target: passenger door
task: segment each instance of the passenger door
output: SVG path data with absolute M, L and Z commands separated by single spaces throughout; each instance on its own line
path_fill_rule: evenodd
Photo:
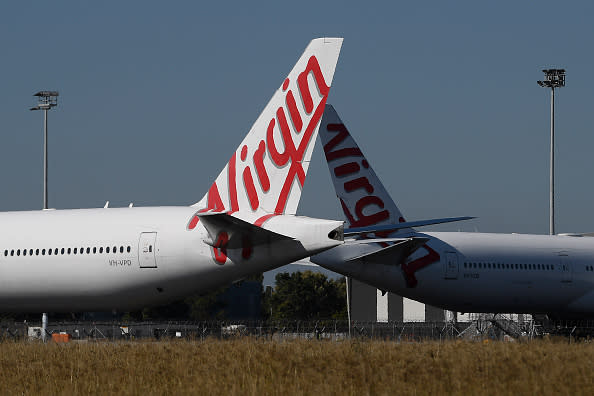
M 572 273 L 572 269 L 571 262 L 569 256 L 565 255 L 561 255 L 560 258 L 560 263 L 561 261 L 560 268 L 562 273 L 562 277 L 561 281 L 564 283 L 571 283 L 573 278 Z
M 139 254 L 139 264 L 141 268 L 155 268 L 157 267 L 155 251 L 156 249 L 156 240 L 157 232 L 144 232 L 140 234 L 138 250 Z
M 444 266 L 445 264 L 445 270 L 444 279 L 457 279 L 459 270 L 457 253 L 453 252 L 446 252 L 446 256 Z

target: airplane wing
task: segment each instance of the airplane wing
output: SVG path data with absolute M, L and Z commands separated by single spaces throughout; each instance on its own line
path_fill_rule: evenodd
M 210 238 L 203 241 L 211 246 L 217 245 L 221 234 L 225 232 L 228 239 L 225 245 L 227 249 L 241 248 L 248 244 L 251 246 L 256 246 L 284 240 L 295 240 L 293 238 L 270 231 L 237 218 L 226 213 L 210 212 L 197 214 L 207 231 Z
M 444 218 L 424 220 L 404 222 L 391 224 L 363 227 L 344 229 L 344 236 L 349 236 L 382 231 L 394 231 L 407 228 L 418 227 L 430 225 L 474 219 L 476 217 L 464 216 L 465 217 Z
M 413 253 L 427 242 L 429 241 L 429 238 L 423 237 L 413 237 L 411 238 L 407 238 L 399 241 L 394 244 L 378 250 L 348 259 L 347 262 L 357 261 L 361 261 L 382 264 L 388 264 L 397 265 L 402 263 L 404 259 Z

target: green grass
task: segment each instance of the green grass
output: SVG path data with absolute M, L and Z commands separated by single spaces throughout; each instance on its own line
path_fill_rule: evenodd
M 479 342 L 450 342 L 400 343 L 377 341 L 352 341 L 336 342 L 304 340 L 277 342 L 246 338 L 224 341 L 217 340 L 166 342 L 72 343 L 66 345 L 10 342 L 0 343 L 0 390 L 1 394 L 194 394 L 219 395 L 238 394 L 259 395 L 263 394 L 282 395 L 289 394 L 322 395 L 332 394 L 365 395 L 399 394 L 406 395 L 480 394 L 499 395 L 503 394 L 524 395 L 539 394 L 594 395 L 594 344 L 539 341 L 525 343 Z

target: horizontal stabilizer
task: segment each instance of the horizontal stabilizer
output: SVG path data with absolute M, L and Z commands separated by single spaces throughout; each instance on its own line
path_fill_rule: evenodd
M 344 236 L 350 236 L 376 232 L 395 231 L 400 229 L 416 227 L 460 221 L 474 219 L 475 217 L 466 216 L 464 217 L 443 218 L 437 219 L 433 219 L 414 221 L 397 223 L 393 224 L 364 227 L 344 229 Z
M 425 237 L 414 237 L 401 240 L 395 244 L 389 246 L 369 253 L 348 259 L 347 262 L 358 261 L 356 260 L 379 264 L 399 265 L 409 256 L 426 243 L 430 239 Z
M 226 235 L 226 240 L 224 244 L 227 249 L 241 248 L 247 245 L 252 246 L 256 246 L 264 244 L 269 244 L 276 241 L 289 240 L 293 240 L 293 238 L 270 231 L 237 218 L 226 213 L 220 213 L 206 212 L 197 215 L 209 234 L 210 239 L 203 241 L 211 246 L 218 246 L 221 242 L 220 237 L 224 232 Z

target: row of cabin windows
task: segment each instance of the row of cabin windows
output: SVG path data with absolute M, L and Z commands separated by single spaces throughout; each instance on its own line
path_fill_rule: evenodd
M 32 256 L 47 255 L 82 254 L 112 253 L 114 254 L 118 253 L 131 252 L 131 246 L 123 247 L 125 246 L 116 247 L 118 246 L 108 247 L 99 247 L 61 248 L 50 249 L 20 249 L 4 250 L 4 256 Z
M 475 263 L 477 262 L 470 263 L 464 262 L 464 268 L 469 268 L 490 269 L 512 269 L 535 270 L 554 270 L 554 266 L 547 264 L 514 264 L 492 263 Z

